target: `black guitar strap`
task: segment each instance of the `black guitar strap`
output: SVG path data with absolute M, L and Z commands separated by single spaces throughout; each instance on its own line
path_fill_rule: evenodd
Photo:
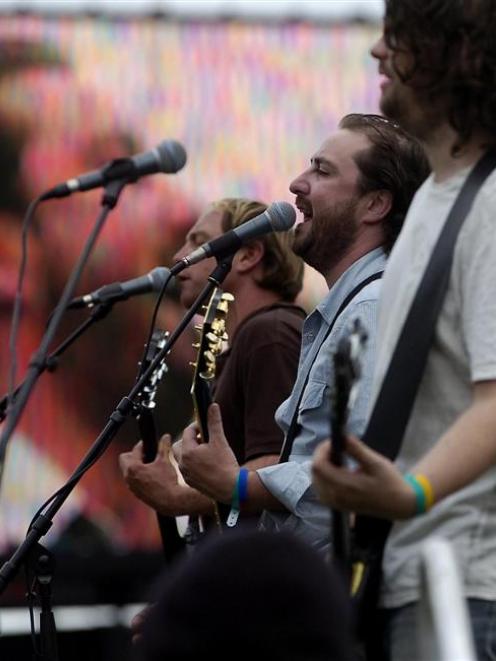
M 436 322 L 445 297 L 450 277 L 456 239 L 463 222 L 471 208 L 476 195 L 485 180 L 496 166 L 496 152 L 488 151 L 477 163 L 468 176 L 455 201 L 437 241 L 405 321 L 362 440 L 370 447 L 392 460 L 397 456 L 426 364 L 429 351 L 433 341 Z M 360 559 L 360 549 L 367 549 L 366 557 L 372 558 L 372 562 L 380 561 L 385 541 L 392 522 L 358 515 L 355 526 L 354 541 Z M 370 617 L 370 601 L 367 608 L 368 615 L 364 613 L 363 617 Z M 376 586 L 365 589 L 378 589 L 379 577 Z
M 313 363 L 309 367 L 304 383 L 301 389 L 299 397 L 294 412 L 284 443 L 280 456 L 279 463 L 283 463 L 287 462 L 291 452 L 294 440 L 298 433 L 298 425 L 297 420 L 301 401 L 306 388 Z M 380 271 L 373 274 L 361 281 L 346 297 L 340 306 L 330 324 L 317 352 L 315 353 L 314 360 L 316 359 L 322 346 L 331 332 L 338 318 L 359 292 L 370 283 L 382 277 L 384 271 Z

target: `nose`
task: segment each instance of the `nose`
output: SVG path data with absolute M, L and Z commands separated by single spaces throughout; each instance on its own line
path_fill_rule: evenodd
M 310 184 L 306 178 L 305 173 L 302 173 L 291 182 L 289 188 L 290 192 L 296 195 L 300 194 L 304 195 L 308 195 L 310 191 Z
M 370 50 L 370 53 L 375 59 L 382 60 L 386 59 L 388 54 L 387 49 L 386 42 L 385 44 L 384 33 L 379 38 L 373 45 Z

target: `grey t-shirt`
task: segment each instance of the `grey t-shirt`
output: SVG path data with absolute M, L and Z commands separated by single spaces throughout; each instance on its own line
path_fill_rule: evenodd
M 437 324 L 434 341 L 397 462 L 401 472 L 408 471 L 436 442 L 472 402 L 472 382 L 496 378 L 496 174 L 492 174 L 482 188 L 457 240 L 448 291 Z M 435 534 L 451 540 L 460 564 L 467 596 L 496 600 L 496 468 L 488 465 L 488 470 L 477 480 L 439 503 L 427 514 L 394 524 L 386 546 L 384 558 L 384 577 L 381 602 L 385 607 L 397 607 L 418 599 L 419 593 L 418 565 L 420 545 L 430 535 Z M 373 401 L 377 393 L 408 310 L 436 240 L 468 171 L 464 170 L 443 183 L 436 183 L 431 175 L 415 196 L 402 232 L 389 259 L 384 279 L 379 312 L 378 348 Z

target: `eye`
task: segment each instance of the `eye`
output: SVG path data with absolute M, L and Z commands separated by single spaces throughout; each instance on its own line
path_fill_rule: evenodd
M 188 237 L 188 243 L 190 247 L 194 249 L 203 245 L 203 244 L 211 239 L 212 238 L 202 233 L 198 233 L 200 234 L 193 234 Z
M 393 33 L 392 28 L 386 23 L 384 27 L 383 35 L 384 37 L 384 41 L 387 47 L 392 50 L 397 50 L 399 47 L 399 40 L 397 34 Z
M 324 176 L 328 176 L 329 174 L 329 173 L 322 165 L 318 164 L 315 165 L 315 170 L 319 175 Z

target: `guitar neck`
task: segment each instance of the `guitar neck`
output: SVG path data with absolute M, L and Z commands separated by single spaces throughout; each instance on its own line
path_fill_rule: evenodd
M 206 382 L 201 382 L 195 390 L 193 395 L 195 415 L 196 421 L 199 427 L 201 436 L 203 442 L 208 442 L 209 438 L 207 417 L 208 415 L 208 409 L 213 400 L 209 384 Z
M 155 459 L 158 449 L 157 436 L 152 412 L 148 408 L 143 408 L 138 419 L 138 425 L 141 438 L 143 445 L 143 459 L 144 463 L 150 463 Z
M 347 341 L 341 343 L 334 357 L 334 387 L 332 395 L 330 424 L 332 441 L 331 445 L 330 458 L 331 463 L 337 466 L 342 466 L 344 462 L 346 435 L 346 424 L 351 390 L 355 376 L 351 359 L 351 343 Z M 348 512 L 335 509 L 331 509 L 331 540 L 334 561 L 340 573 L 349 581 L 351 564 L 350 557 L 351 543 L 350 534 L 350 516 Z
M 223 343 L 227 341 L 226 320 L 228 305 L 234 298 L 217 287 L 213 292 L 206 310 L 203 325 L 197 328 L 200 332 L 199 342 L 194 345 L 198 350 L 193 379 L 191 390 L 196 422 L 199 428 L 202 442 L 209 442 L 208 423 L 208 409 L 213 400 L 210 385 L 215 377 L 216 367 L 215 362 L 217 357 L 222 351 Z M 222 527 L 222 522 L 226 520 L 227 514 L 223 505 L 214 503 L 214 516 L 218 528 Z

